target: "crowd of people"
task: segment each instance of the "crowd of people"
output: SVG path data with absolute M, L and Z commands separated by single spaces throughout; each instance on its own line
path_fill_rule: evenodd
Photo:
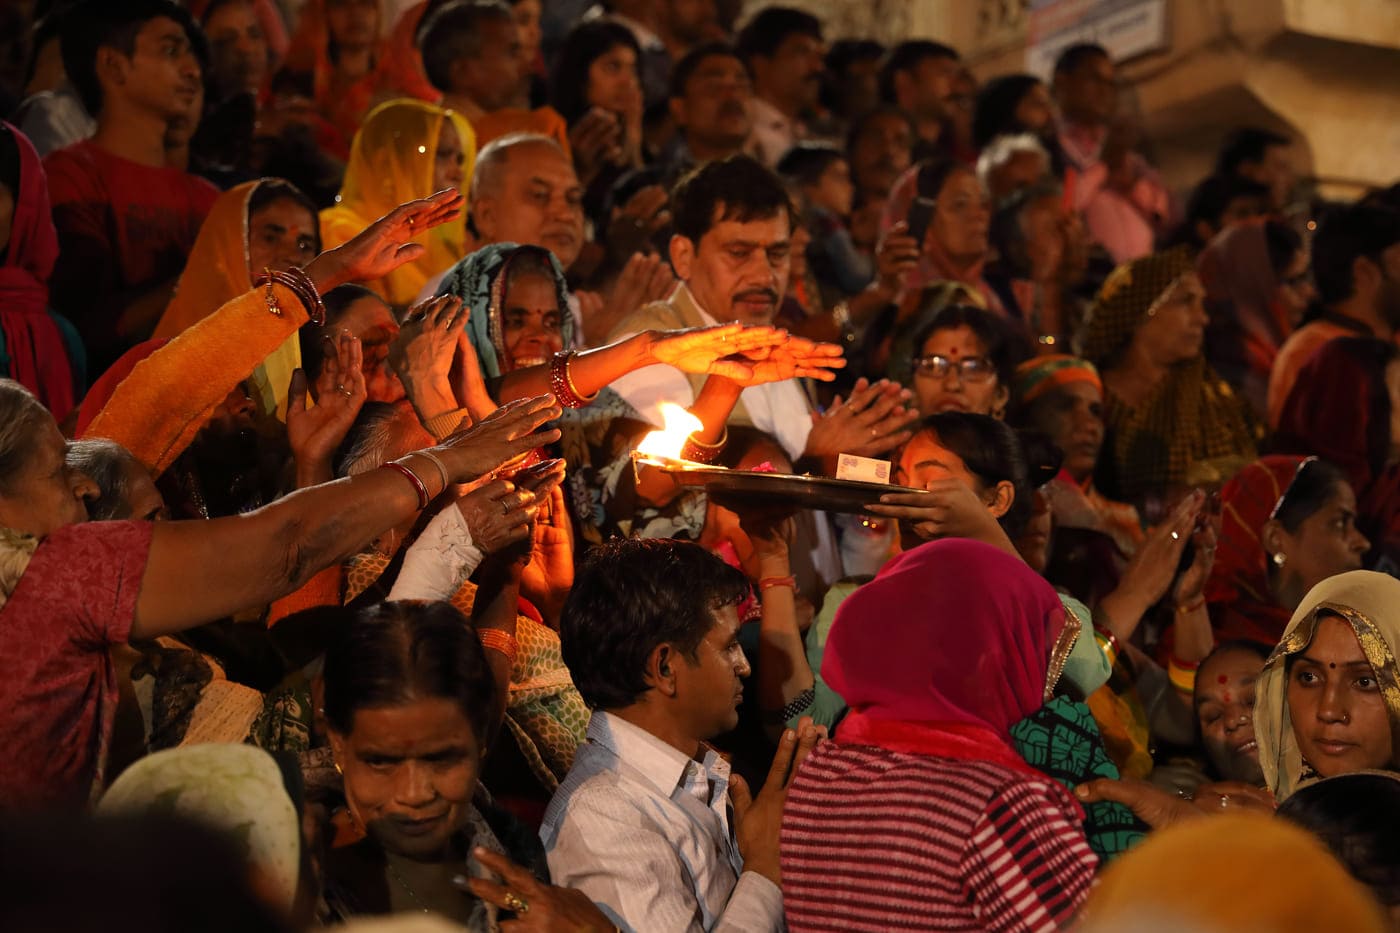
M 1329 203 L 1295 169 L 1298 141 L 1259 126 L 1230 132 L 1211 175 L 1186 192 L 1167 188 L 1103 46 L 1069 45 L 1047 75 L 975 75 L 949 45 L 831 37 L 808 11 L 701 0 L 10 0 L 0 98 L 0 521 L 0 928 L 13 931 L 188 930 L 752 931 L 1400 930 L 1400 186 Z M 840 477 L 854 455 L 891 482 L 862 505 L 725 498 L 632 456 L 645 439 L 672 437 L 671 457 L 735 470 Z

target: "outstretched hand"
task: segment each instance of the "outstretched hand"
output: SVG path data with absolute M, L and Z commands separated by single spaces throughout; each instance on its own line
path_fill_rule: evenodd
M 321 294 L 348 282 L 378 280 L 403 265 L 423 256 L 427 248 L 413 241 L 416 237 L 459 216 L 466 201 L 457 189 L 445 189 L 425 198 L 405 203 L 378 220 L 343 245 L 322 253 L 307 266 L 305 271 Z
M 452 482 L 470 482 L 484 475 L 511 465 L 521 459 L 531 450 L 556 442 L 561 435 L 558 429 L 539 430 L 544 424 L 559 417 L 563 413 L 551 394 L 511 402 L 501 407 L 469 428 L 454 433 L 432 450 L 443 458 Z
M 848 399 L 843 401 L 839 396 L 826 412 L 816 418 L 807 442 L 805 455 L 830 459 L 845 453 L 869 457 L 886 453 L 905 443 L 912 435 L 911 427 L 918 418 L 918 412 L 909 406 L 911 392 L 885 379 L 871 384 L 863 378 L 858 380 Z
M 299 368 L 293 374 L 290 385 L 286 419 L 288 440 L 297 469 L 299 487 L 330 480 L 332 472 L 331 458 L 353 424 L 367 397 L 366 385 L 362 365 L 361 341 L 347 333 L 341 333 L 332 352 L 327 353 L 316 386 L 316 405 L 307 409 L 308 380 L 305 371 Z M 332 341 L 328 334 L 323 340 Z
M 785 342 L 774 346 L 741 352 L 738 359 L 719 361 L 726 368 L 722 374 L 745 387 L 797 378 L 810 378 L 830 382 L 836 378 L 833 370 L 844 368 L 846 364 L 842 348 L 836 344 L 819 342 L 801 337 L 789 336 Z
M 785 331 L 774 327 L 752 326 L 732 323 L 679 330 L 652 332 L 649 353 L 654 362 L 670 365 L 687 373 L 712 374 L 741 379 L 748 374 L 748 363 L 724 358 L 774 348 L 789 340 Z

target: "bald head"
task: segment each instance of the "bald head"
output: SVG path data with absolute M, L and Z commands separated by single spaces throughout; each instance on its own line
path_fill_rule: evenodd
M 552 251 L 566 269 L 576 260 L 583 245 L 584 216 L 582 206 L 583 191 L 571 161 L 551 138 L 534 134 L 512 134 L 490 142 L 478 155 L 471 187 L 472 217 L 482 243 L 511 242 L 538 246 Z

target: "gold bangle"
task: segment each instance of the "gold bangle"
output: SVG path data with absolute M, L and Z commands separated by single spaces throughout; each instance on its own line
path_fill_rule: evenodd
M 483 648 L 496 651 L 504 655 L 513 670 L 518 652 L 518 641 L 516 637 L 498 629 L 483 628 L 478 630 L 478 635 Z

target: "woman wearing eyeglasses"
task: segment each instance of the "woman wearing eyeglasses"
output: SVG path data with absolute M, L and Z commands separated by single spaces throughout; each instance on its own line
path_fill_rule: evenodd
M 914 393 L 919 413 L 925 417 L 952 411 L 1003 417 L 1010 397 L 1010 388 L 1017 363 L 1027 355 L 1023 341 L 996 315 L 965 304 L 952 304 L 940 309 L 928 306 L 937 300 L 933 295 L 925 306 L 932 313 L 925 324 L 913 333 L 912 341 L 894 347 L 890 376 L 904 382 Z
M 1273 454 L 1247 466 L 1221 490 L 1222 526 L 1215 566 L 1204 591 L 1218 642 L 1246 639 L 1272 645 L 1278 641 L 1290 617 L 1306 593 L 1323 580 L 1360 567 L 1370 542 L 1357 528 L 1357 499 L 1344 473 L 1328 461 Z

